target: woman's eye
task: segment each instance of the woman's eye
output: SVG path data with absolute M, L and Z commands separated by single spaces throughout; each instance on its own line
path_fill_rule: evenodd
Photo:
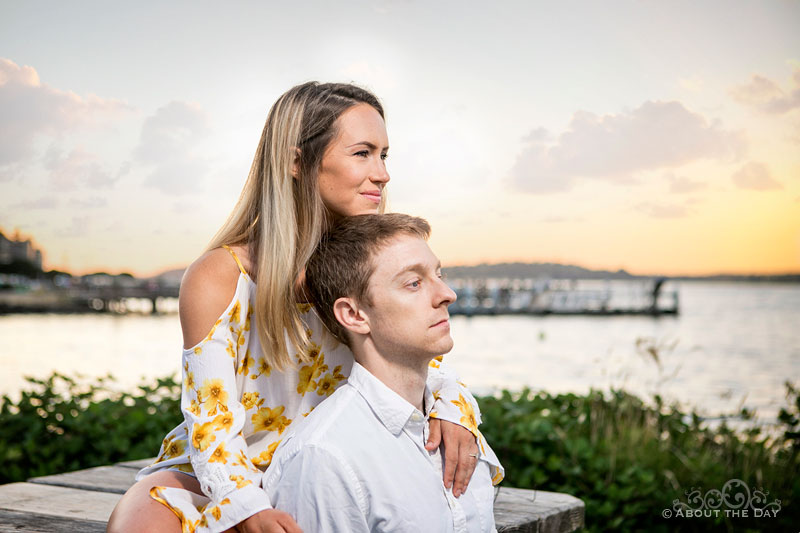
M 356 152 L 354 155 L 361 157 L 367 157 L 369 154 L 367 150 L 361 150 L 363 151 Z
M 388 157 L 388 153 L 382 153 L 381 155 L 381 159 L 384 160 L 386 160 Z

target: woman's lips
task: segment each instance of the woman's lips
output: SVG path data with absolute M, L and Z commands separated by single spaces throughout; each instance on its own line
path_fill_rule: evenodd
M 361 193 L 361 195 L 375 203 L 380 203 L 381 199 L 381 195 L 380 191 L 376 191 L 374 192 L 369 192 Z

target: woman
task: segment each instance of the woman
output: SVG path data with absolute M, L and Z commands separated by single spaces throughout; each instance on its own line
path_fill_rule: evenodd
M 109 522 L 109 531 L 227 531 L 299 531 L 291 517 L 273 508 L 258 483 L 286 429 L 334 391 L 351 370 L 352 353 L 323 334 L 323 326 L 304 297 L 303 269 L 326 227 L 337 217 L 383 211 L 388 174 L 385 167 L 388 145 L 382 106 L 374 95 L 354 85 L 309 83 L 294 87 L 280 97 L 270 110 L 247 182 L 232 214 L 212 241 L 207 252 L 189 267 L 182 282 L 179 308 L 184 340 L 182 410 L 186 420 L 166 436 L 156 462 L 139 473 L 137 482 L 120 501 Z M 444 440 L 446 463 L 444 482 L 457 496 L 465 489 L 473 470 L 480 437 L 472 396 L 442 369 L 432 369 L 429 387 L 440 392 L 435 408 L 438 420 L 431 424 L 430 450 Z

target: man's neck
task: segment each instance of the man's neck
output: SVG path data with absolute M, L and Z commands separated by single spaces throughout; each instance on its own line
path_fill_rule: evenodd
M 427 378 L 429 360 L 418 360 L 414 358 L 410 358 L 380 354 L 372 345 L 362 345 L 353 349 L 357 362 L 389 388 L 398 394 L 420 411 L 424 413 L 423 404 L 424 394 Z

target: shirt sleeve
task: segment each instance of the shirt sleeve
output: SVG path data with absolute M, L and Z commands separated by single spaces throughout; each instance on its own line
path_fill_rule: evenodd
M 262 510 L 271 508 L 268 497 L 260 488 L 262 473 L 251 461 L 247 453 L 247 445 L 242 433 L 245 422 L 245 408 L 240 402 L 236 379 L 237 362 L 245 355 L 238 353 L 246 349 L 250 326 L 250 317 L 244 315 L 240 301 L 235 297 L 204 340 L 194 347 L 183 351 L 183 385 L 181 407 L 187 426 L 189 456 L 193 470 L 208 501 L 198 509 L 201 515 L 197 520 L 195 532 L 213 532 L 226 530 Z M 168 505 L 171 503 L 168 490 L 164 495 Z
M 475 435 L 481 457 L 490 465 L 493 484 L 498 485 L 504 477 L 504 469 L 495 454 L 478 428 L 481 422 L 481 413 L 477 402 L 466 386 L 458 378 L 454 372 L 443 363 L 443 355 L 430 361 L 427 384 L 435 399 L 434 404 L 429 416 L 461 425 L 467 429 Z
M 442 362 L 442 355 L 430 361 L 427 384 L 435 399 L 434 405 L 429 417 L 456 423 L 464 427 L 474 434 L 477 438 L 479 434 L 478 427 L 481 421 L 480 411 L 477 402 L 464 384 L 460 382 L 456 374 Z
M 367 533 L 371 531 L 367 518 L 368 506 L 364 490 L 354 471 L 350 467 L 345 459 L 325 449 L 312 445 L 303 445 L 287 440 L 283 453 L 279 452 L 264 476 L 263 486 L 274 507 L 290 514 L 304 532 L 331 532 L 346 531 L 354 533 Z

